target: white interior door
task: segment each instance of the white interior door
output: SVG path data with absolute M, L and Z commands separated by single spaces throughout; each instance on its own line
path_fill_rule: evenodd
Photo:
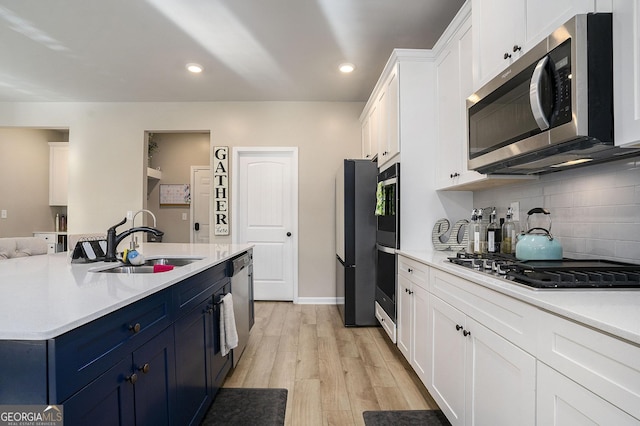
M 211 178 L 210 167 L 206 166 L 191 166 L 191 205 L 190 209 L 191 215 L 191 226 L 190 239 L 191 243 L 210 243 L 210 216 Z
M 297 297 L 297 148 L 234 148 L 234 177 L 232 181 L 233 216 L 232 225 L 233 242 L 254 244 L 254 291 L 256 300 L 277 300 L 296 301 Z

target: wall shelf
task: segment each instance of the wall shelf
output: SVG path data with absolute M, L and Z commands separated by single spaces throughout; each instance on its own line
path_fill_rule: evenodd
M 148 167 L 147 168 L 147 178 L 150 179 L 161 180 L 162 178 L 162 172 L 159 170 Z

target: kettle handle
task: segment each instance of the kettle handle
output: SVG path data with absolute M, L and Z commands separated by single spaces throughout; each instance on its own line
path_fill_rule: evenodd
M 527 234 L 531 233 L 531 231 L 539 230 L 540 231 L 544 231 L 548 239 L 551 241 L 554 239 L 549 230 L 548 230 L 544 228 L 536 227 L 528 230 L 526 233 Z M 522 236 L 524 234 L 523 232 Z
M 544 208 L 540 207 L 536 207 L 528 211 L 526 222 L 527 223 L 527 227 L 529 231 L 533 229 L 538 229 L 545 230 L 549 236 L 552 225 L 552 221 L 550 215 L 550 211 Z M 541 213 L 548 216 L 549 222 L 548 230 L 543 228 L 535 228 L 529 229 L 530 223 L 529 221 L 531 216 L 531 215 Z
M 538 208 L 534 208 L 528 211 L 528 215 L 530 215 L 538 213 L 542 213 L 546 215 L 550 215 L 550 211 L 546 209 L 541 207 L 536 207 Z

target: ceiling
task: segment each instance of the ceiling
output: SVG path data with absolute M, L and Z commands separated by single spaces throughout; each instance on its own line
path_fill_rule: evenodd
M 103 0 L 0 0 L 0 102 L 29 101 L 115 102 L 138 101 L 366 101 L 394 48 L 431 48 L 465 0 Z M 184 66 L 191 62 L 200 63 L 205 68 L 201 74 L 190 74 Z M 357 65 L 352 74 L 342 74 L 336 69 L 343 61 Z

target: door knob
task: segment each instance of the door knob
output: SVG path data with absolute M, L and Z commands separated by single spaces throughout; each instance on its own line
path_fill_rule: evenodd
M 286 235 L 288 237 L 289 237 L 293 234 L 291 232 L 287 232 Z

